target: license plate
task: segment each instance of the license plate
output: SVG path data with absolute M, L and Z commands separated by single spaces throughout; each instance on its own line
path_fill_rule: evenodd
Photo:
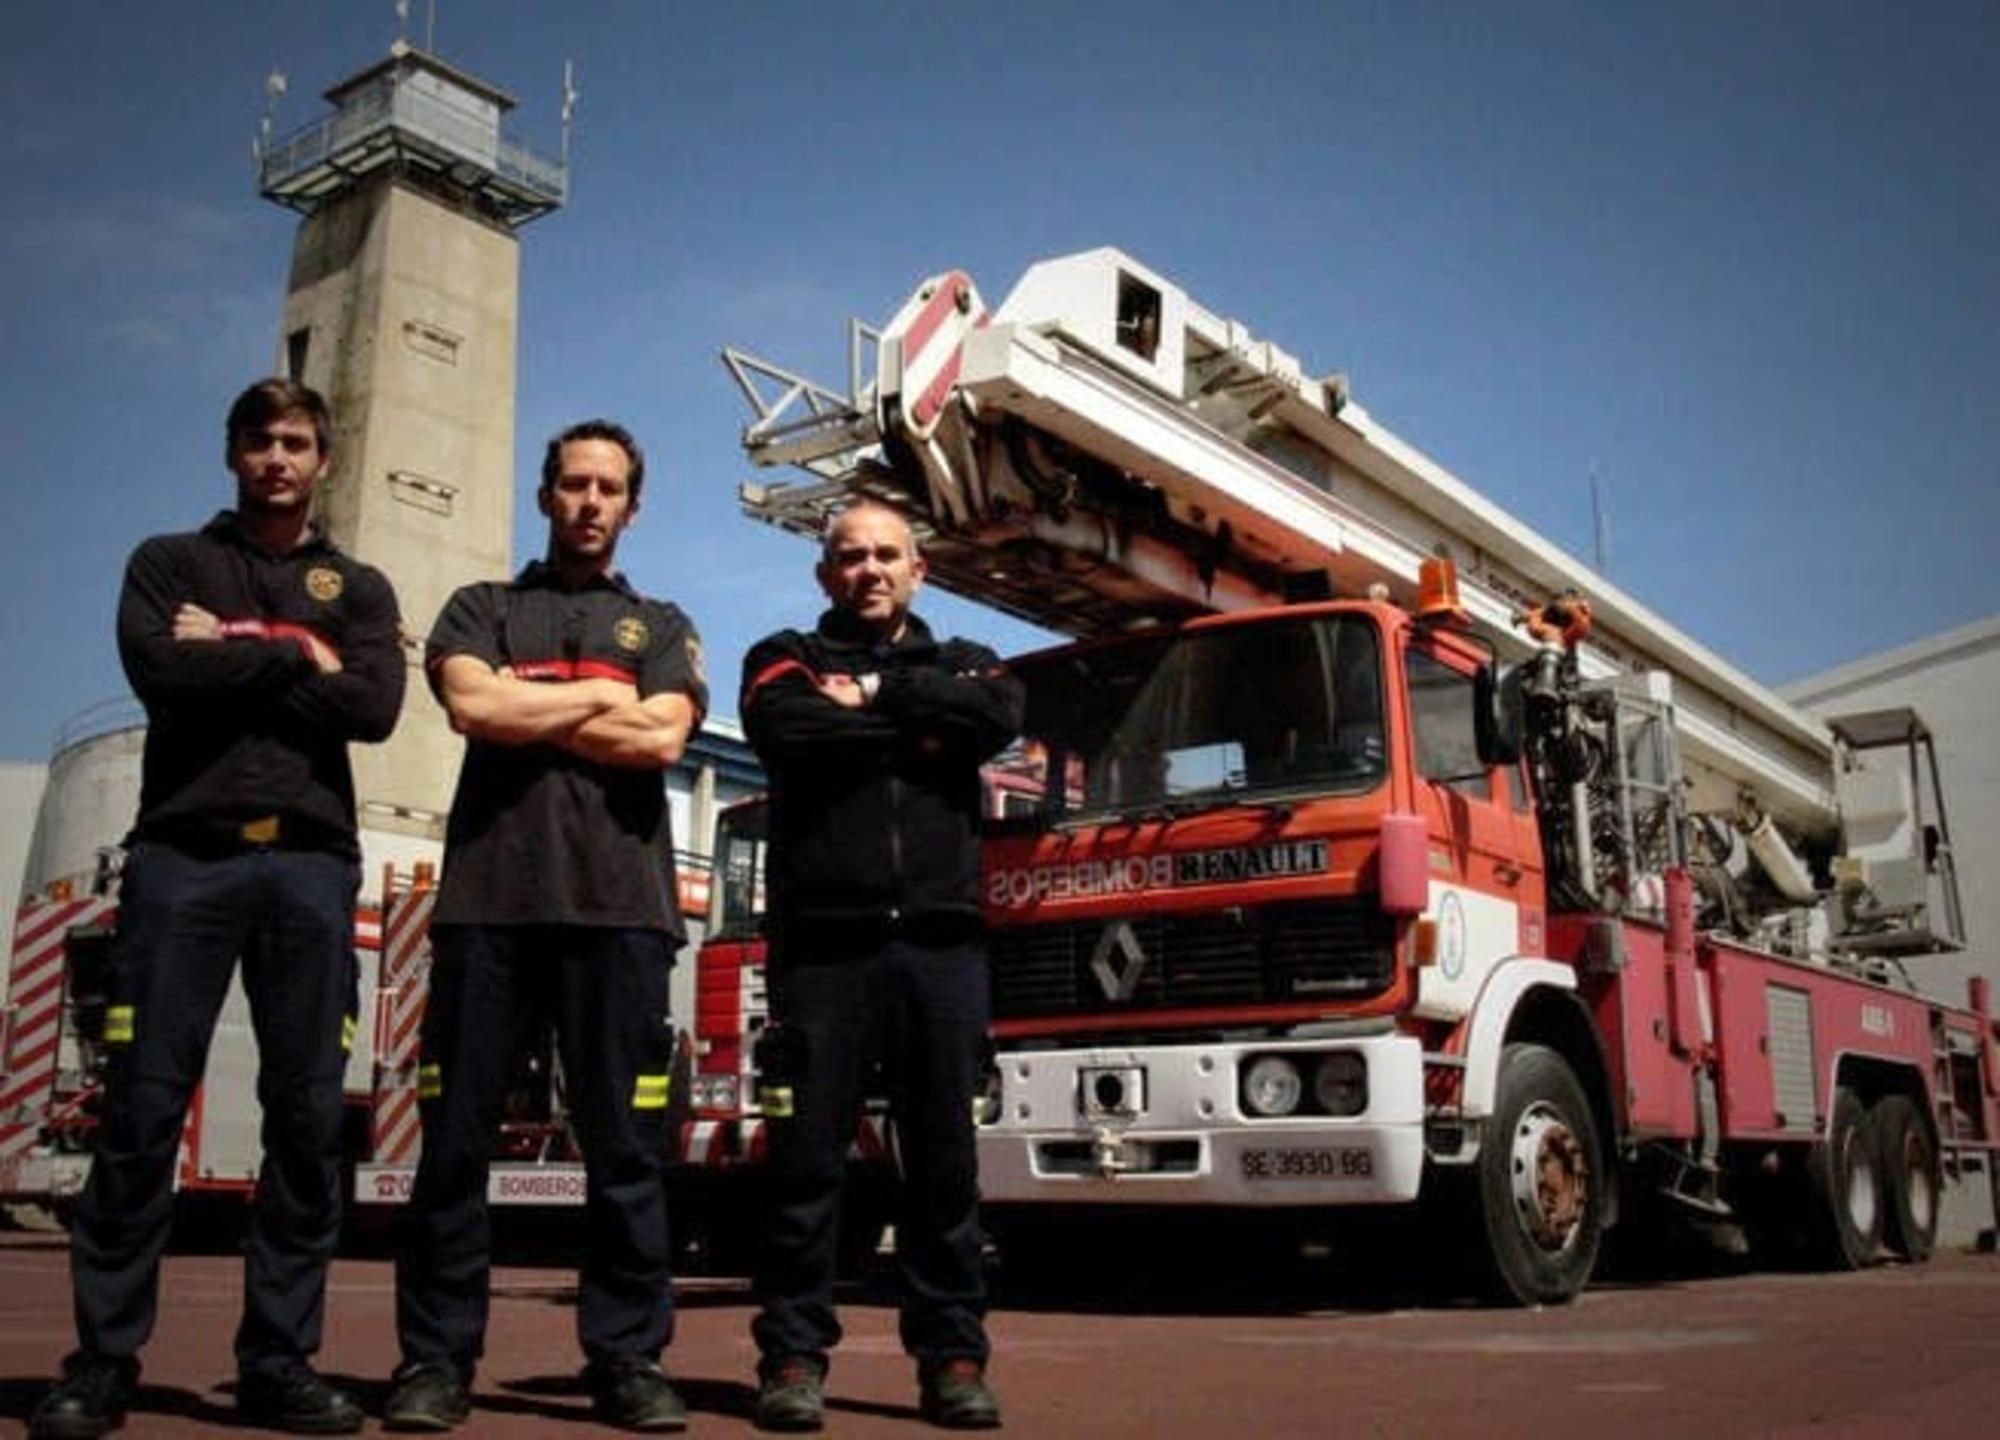
M 1373 1153 L 1365 1147 L 1248 1147 L 1239 1153 L 1242 1178 L 1253 1181 L 1316 1181 L 1369 1179 L 1373 1173 Z

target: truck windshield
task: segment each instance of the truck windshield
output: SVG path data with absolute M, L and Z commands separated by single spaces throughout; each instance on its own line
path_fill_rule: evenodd
M 993 768 L 1007 797 L 1006 815 L 1040 819 L 1181 812 L 1240 799 L 1373 789 L 1386 773 L 1380 647 L 1376 625 L 1363 615 L 1296 616 L 1190 632 L 1153 635 L 1031 657 L 1016 667 L 1028 690 L 1023 741 Z
M 732 806 L 718 816 L 714 855 L 714 894 L 711 900 L 711 939 L 742 939 L 757 936 L 765 902 L 764 879 L 768 807 L 761 800 Z

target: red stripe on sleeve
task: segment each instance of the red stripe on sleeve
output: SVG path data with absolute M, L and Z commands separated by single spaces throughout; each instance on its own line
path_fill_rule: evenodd
M 567 681 L 575 678 L 573 665 L 569 662 L 558 660 L 517 661 L 510 665 L 515 678 L 530 681 Z
M 786 658 L 770 665 L 753 677 L 745 684 L 740 703 L 740 708 L 747 710 L 758 691 L 767 684 L 795 671 L 803 674 L 816 685 L 818 678 L 812 670 L 801 661 L 793 658 Z

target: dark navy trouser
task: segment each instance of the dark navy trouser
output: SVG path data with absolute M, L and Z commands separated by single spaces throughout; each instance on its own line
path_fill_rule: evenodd
M 171 1224 L 173 1173 L 184 1121 L 238 957 L 260 1055 L 257 1084 L 263 1156 L 245 1248 L 245 1303 L 234 1348 L 241 1371 L 281 1371 L 306 1360 L 321 1344 L 327 1265 L 337 1244 L 341 1213 L 341 1127 L 347 1031 L 355 1013 L 354 901 L 360 875 L 354 861 L 332 853 L 255 849 L 220 858 L 196 857 L 161 843 L 135 843 L 123 869 L 107 1026 L 107 1086 L 90 1175 L 72 1226 L 72 1278 L 81 1353 L 115 1359 L 134 1358 L 155 1327 L 160 1262 Z
M 926 1367 L 954 1358 L 988 1358 L 972 1100 L 980 1081 L 990 1003 L 984 942 L 976 939 L 929 945 L 898 937 L 856 943 L 809 932 L 778 947 L 768 973 L 770 1015 L 781 1039 L 770 1048 L 792 1091 L 792 1116 L 768 1120 L 771 1205 L 766 1251 L 757 1286 L 762 1309 L 752 1328 L 766 1371 L 781 1359 L 805 1358 L 823 1365 L 841 1333 L 832 1299 L 840 1198 L 847 1156 L 858 1122 L 863 1074 L 872 1062 L 883 1068 L 902 1172 L 895 1234 L 904 1292 L 899 1327 L 904 1348 Z
M 586 1165 L 586 1249 L 580 1272 L 577 1332 L 586 1358 L 597 1364 L 655 1360 L 672 1338 L 674 1317 L 664 1176 L 666 1093 L 672 1053 L 667 994 L 674 947 L 661 931 L 573 926 L 436 925 L 432 930 L 433 965 L 421 1039 L 424 1086 L 421 1157 L 401 1236 L 397 1268 L 397 1324 L 405 1363 L 451 1363 L 469 1378 L 482 1352 L 489 1309 L 490 1232 L 486 1187 L 506 1089 L 523 1048 L 545 1023 L 554 1022 L 568 1109 Z

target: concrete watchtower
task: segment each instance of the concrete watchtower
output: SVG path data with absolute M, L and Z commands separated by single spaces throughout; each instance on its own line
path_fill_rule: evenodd
M 411 635 L 409 700 L 392 739 L 354 752 L 360 826 L 395 854 L 370 859 L 434 854 L 459 765 L 461 747 L 418 673 L 422 638 L 450 591 L 468 581 L 502 577 L 511 571 L 519 227 L 560 207 L 566 195 L 566 163 L 535 155 L 500 132 L 510 96 L 399 40 L 386 58 L 326 92 L 334 112 L 260 151 L 261 195 L 301 213 L 283 319 L 281 369 L 326 394 L 334 410 L 333 466 L 319 496 L 319 517 L 337 544 L 390 576 Z

